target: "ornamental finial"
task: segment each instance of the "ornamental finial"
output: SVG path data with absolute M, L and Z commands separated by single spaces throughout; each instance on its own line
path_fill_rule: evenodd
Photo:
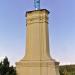
M 39 10 L 40 8 L 40 0 L 34 0 L 34 5 L 36 10 Z

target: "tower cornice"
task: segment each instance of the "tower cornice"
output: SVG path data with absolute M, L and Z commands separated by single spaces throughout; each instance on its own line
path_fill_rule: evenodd
M 25 16 L 27 17 L 27 14 L 39 11 L 44 11 L 48 13 L 49 15 L 50 12 L 46 9 L 41 9 L 37 10 L 27 11 Z

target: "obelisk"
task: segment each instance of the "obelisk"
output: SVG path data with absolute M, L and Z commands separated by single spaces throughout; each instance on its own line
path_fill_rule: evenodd
M 26 13 L 26 53 L 24 57 L 21 61 L 16 63 L 16 67 L 17 75 L 59 75 L 59 63 L 55 61 L 55 60 L 51 58 L 49 50 L 49 41 L 48 26 L 48 17 L 49 11 L 45 9 L 40 9 L 38 6 L 39 0 L 36 0 L 35 4 L 36 10 L 28 11 Z

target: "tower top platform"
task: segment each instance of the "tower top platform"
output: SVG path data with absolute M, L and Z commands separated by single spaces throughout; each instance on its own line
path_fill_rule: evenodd
M 27 14 L 40 11 L 44 11 L 48 13 L 49 15 L 50 12 L 46 9 L 38 9 L 40 10 L 37 10 L 27 11 L 26 14 L 27 17 Z

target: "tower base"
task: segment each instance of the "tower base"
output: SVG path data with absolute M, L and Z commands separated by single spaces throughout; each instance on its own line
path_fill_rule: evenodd
M 16 65 L 17 75 L 59 75 L 59 63 L 54 60 L 49 60 L 51 61 L 21 61 L 16 63 Z

